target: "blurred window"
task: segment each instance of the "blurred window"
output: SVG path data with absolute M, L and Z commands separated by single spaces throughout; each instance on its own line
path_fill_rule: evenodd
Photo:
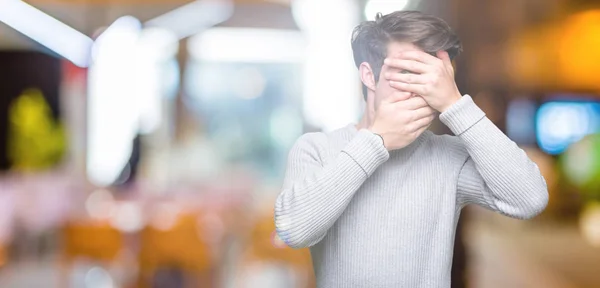
M 189 42 L 190 61 L 185 72 L 186 104 L 194 110 L 205 125 L 208 138 L 214 143 L 219 152 L 229 163 L 249 165 L 268 176 L 278 178 L 286 159 L 285 155 L 293 143 L 303 133 L 302 106 L 302 61 L 304 54 L 304 43 L 300 32 L 287 30 L 214 28 L 192 38 Z

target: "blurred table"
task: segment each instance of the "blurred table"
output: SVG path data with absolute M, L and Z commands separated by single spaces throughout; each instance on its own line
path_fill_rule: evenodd
M 477 208 L 475 220 L 470 222 L 466 230 L 467 235 L 466 239 L 470 258 L 469 271 L 470 287 L 479 288 L 514 287 L 542 287 L 547 288 L 600 287 L 600 248 L 594 248 L 584 241 L 575 223 L 571 224 L 558 224 L 540 220 L 526 221 L 520 221 L 511 219 Z

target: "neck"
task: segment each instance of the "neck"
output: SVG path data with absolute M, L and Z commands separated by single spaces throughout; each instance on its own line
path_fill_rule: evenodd
M 366 129 L 367 129 L 373 124 L 371 120 L 373 118 L 367 109 L 366 107 L 365 110 L 361 119 L 357 125 L 356 126 L 357 130 Z

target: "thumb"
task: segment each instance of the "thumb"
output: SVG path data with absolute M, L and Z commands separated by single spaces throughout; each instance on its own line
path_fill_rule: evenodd
M 438 58 L 439 58 L 443 61 L 445 68 L 450 70 L 453 71 L 453 68 L 451 60 L 447 51 L 441 50 L 443 51 L 438 51 L 437 54 Z

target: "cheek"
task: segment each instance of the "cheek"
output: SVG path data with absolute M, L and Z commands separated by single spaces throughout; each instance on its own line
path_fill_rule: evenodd
M 381 101 L 390 95 L 391 91 L 389 89 L 389 85 L 385 84 L 383 84 L 383 81 L 379 81 L 376 88 L 375 93 L 375 97 L 374 101 L 375 107 L 378 107 Z
M 396 90 L 394 88 L 390 86 L 388 81 L 383 79 L 380 79 L 380 81 L 378 81 L 376 89 L 376 94 L 380 96 L 381 97 L 386 97 L 388 96 Z

